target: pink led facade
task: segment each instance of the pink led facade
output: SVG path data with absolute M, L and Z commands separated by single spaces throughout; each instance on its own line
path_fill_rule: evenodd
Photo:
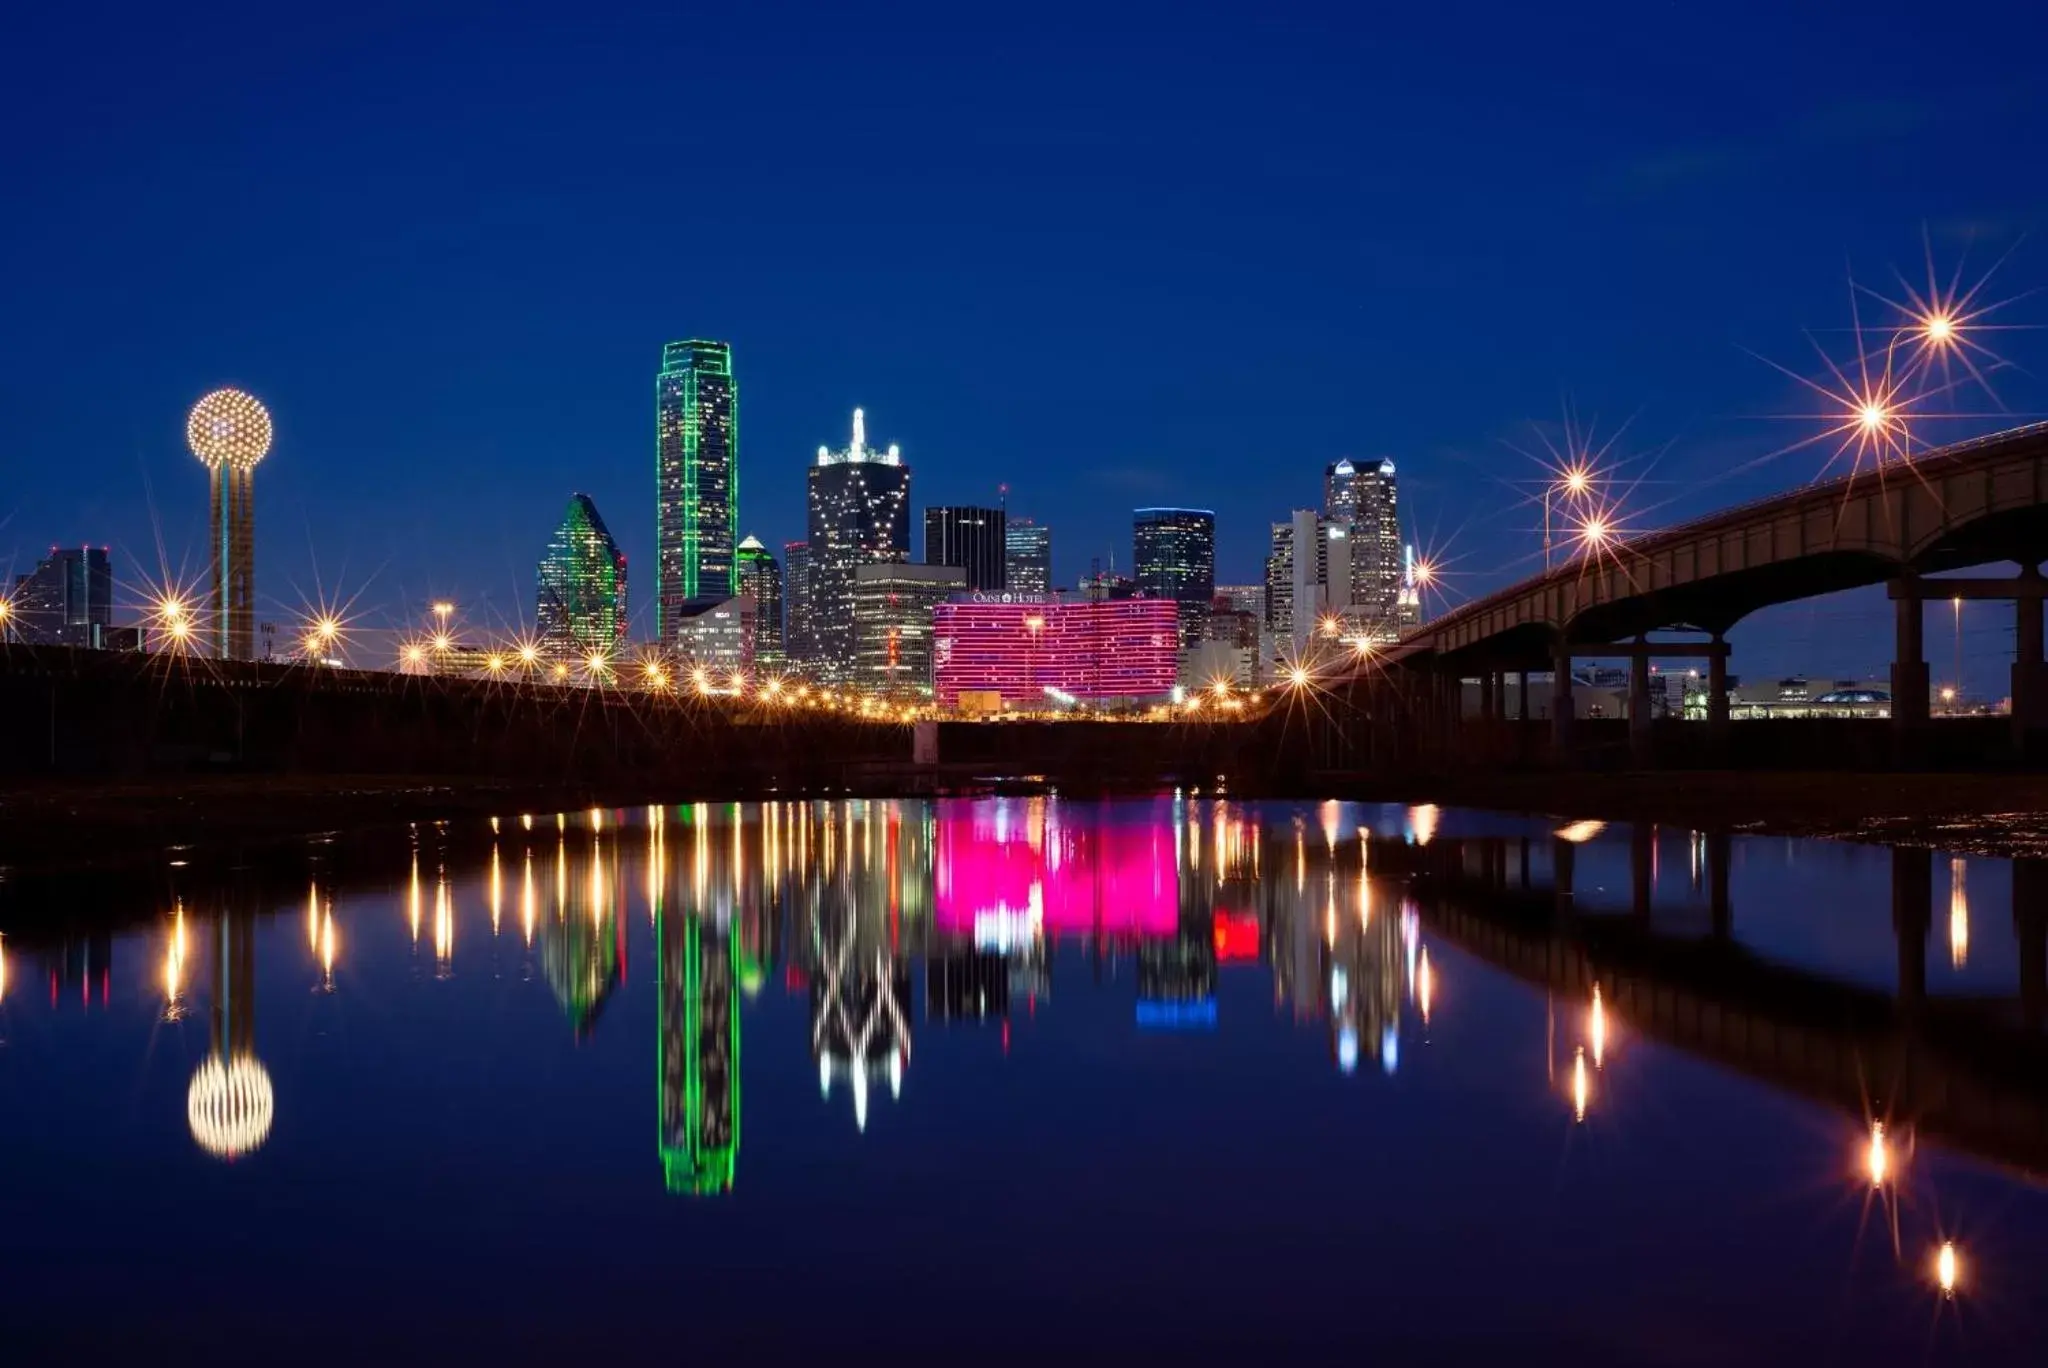
M 1032 939 L 1040 935 L 1154 938 L 1176 934 L 1179 914 L 1179 874 L 1174 826 L 1171 821 L 1077 823 L 1063 820 L 1055 804 L 1000 801 L 940 805 L 935 834 L 934 912 L 937 929 L 985 944 Z
M 999 692 L 1007 704 L 1039 705 L 1051 687 L 1085 702 L 1165 696 L 1175 687 L 1178 670 L 1178 604 L 1168 598 L 1122 600 L 1013 602 L 962 600 L 939 604 L 934 611 L 934 686 L 938 703 L 953 707 L 962 690 Z

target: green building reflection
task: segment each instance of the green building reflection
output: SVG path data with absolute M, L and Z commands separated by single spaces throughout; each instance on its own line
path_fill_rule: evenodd
M 558 843 L 555 860 L 555 904 L 540 929 L 542 969 L 556 1000 L 578 1038 L 586 1036 L 624 980 L 625 964 L 623 901 L 614 861 L 601 838 L 593 833 L 583 871 L 573 870 L 566 840 Z
M 728 1191 L 734 1185 L 740 1120 L 740 1014 L 735 992 L 735 968 L 740 958 L 737 923 L 729 919 L 722 930 L 698 916 L 673 915 L 657 909 L 659 1000 L 658 1070 L 659 1092 L 659 1148 L 668 1192 L 704 1195 Z

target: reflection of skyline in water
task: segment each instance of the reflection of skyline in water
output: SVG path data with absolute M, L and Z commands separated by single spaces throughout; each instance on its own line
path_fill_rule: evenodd
M 1334 803 L 1299 810 L 1173 799 L 1113 805 L 1032 798 L 925 803 L 859 801 L 704 805 L 505 820 L 482 853 L 455 855 L 423 832 L 398 897 L 421 992 L 481 974 L 544 978 L 573 1039 L 589 1041 L 610 1030 L 611 1005 L 635 983 L 634 938 L 646 934 L 657 999 L 658 1151 L 668 1189 L 710 1195 L 735 1186 L 743 1115 L 741 1047 L 748 1001 L 775 992 L 803 1001 L 822 1104 L 866 1131 L 884 1097 L 901 1106 L 913 1083 L 918 1031 L 999 1022 L 1003 1051 L 1076 987 L 1126 995 L 1125 1021 L 1143 1032 L 1229 1030 L 1232 975 L 1270 972 L 1272 1003 L 1283 1019 L 1314 1029 L 1338 1072 L 1397 1072 L 1430 1022 L 1446 963 L 1437 936 L 1515 973 L 1515 943 L 1485 939 L 1572 892 L 1580 921 L 1559 926 L 1586 946 L 1553 963 L 1582 976 L 1547 981 L 1549 1086 L 1563 1115 L 1598 1118 L 1615 1083 L 1602 1077 L 1618 1041 L 1645 1034 L 1696 1048 L 1654 1019 L 1631 1021 L 1647 999 L 1639 986 L 1602 998 L 1610 920 L 1595 891 L 1626 915 L 1631 895 L 1671 874 L 1685 898 L 1711 905 L 1690 936 L 1726 935 L 1727 843 L 1687 833 L 1682 859 L 1659 861 L 1659 839 L 1580 823 L 1533 842 L 1461 837 L 1446 814 L 1412 808 L 1390 816 Z M 150 974 L 162 1023 L 176 1025 L 203 991 L 210 1049 L 192 1080 L 190 1129 L 209 1152 L 240 1158 L 264 1146 L 281 1105 L 254 1051 L 255 914 L 225 910 L 174 900 Z M 317 877 L 298 902 L 313 991 L 343 998 L 389 967 L 349 966 L 345 952 L 374 938 L 349 926 L 363 911 Z M 113 938 L 97 933 L 24 953 L 13 940 L 3 945 L 6 1001 L 19 1001 L 26 963 L 48 975 L 52 1000 L 103 1009 L 112 984 Z M 1964 862 L 1948 860 L 1929 920 L 1954 966 L 1976 965 Z M 749 1069 L 798 1069 L 800 1056 L 749 1053 Z M 1638 866 L 1632 878 L 1589 874 L 1619 857 Z M 1509 900 L 1498 923 L 1483 905 L 1494 888 Z M 1916 1119 L 1899 1115 L 1892 1130 L 1911 1139 Z
M 654 1062 L 657 1179 L 666 1193 L 756 1215 L 790 1187 L 792 1163 L 820 1173 L 865 1146 L 845 1181 L 931 1154 L 955 1134 L 1028 1165 L 1035 1145 L 1073 1136 L 1098 1148 L 1128 1133 L 1197 1157 L 1202 1143 L 1156 1130 L 1163 1120 L 1224 1127 L 1247 1108 L 1326 1109 L 1332 1132 L 1363 1123 L 1384 1140 L 1477 1109 L 1485 1126 L 1539 1128 L 1534 1145 L 1577 1171 L 1622 1174 L 1602 1136 L 1642 1146 L 1689 1055 L 1752 1091 L 1758 1084 L 1820 1104 L 1828 1125 L 1803 1115 L 1788 1147 L 1869 1216 L 1857 1257 L 1884 1247 L 1928 1289 L 1966 1301 L 2005 1258 L 1977 1229 L 1948 1220 L 1944 1150 L 2048 1173 L 2048 1086 L 2023 1071 L 2030 1007 L 2048 999 L 2031 947 L 2043 943 L 2039 870 L 1911 852 L 1811 850 L 1798 877 L 1824 888 L 1859 879 L 1850 908 L 1877 931 L 1830 959 L 1845 914 L 1788 935 L 1768 897 L 1729 897 L 1731 874 L 1791 847 L 1615 824 L 1522 822 L 1448 810 L 1167 799 L 1117 803 L 1014 800 L 706 804 L 499 819 L 492 836 L 425 827 L 354 891 L 325 854 L 261 892 L 186 883 L 145 938 L 94 931 L 58 940 L 0 942 L 0 1039 L 14 1068 L 74 1030 L 125 1031 L 139 992 L 138 1043 L 178 1063 L 178 1100 L 152 1092 L 144 1109 L 160 1128 L 177 1122 L 180 1153 L 232 1161 L 230 1188 L 249 1193 L 313 1155 L 347 1173 L 335 1108 L 395 1098 L 429 1123 L 420 1163 L 487 1133 L 519 1152 L 535 1138 L 575 1151 L 637 1197 L 657 1192 L 645 1145 L 646 1063 Z M 387 1082 L 348 1077 L 330 1043 L 369 1032 L 403 1037 Z M 1445 1093 L 1478 1075 L 1501 1080 L 1483 1100 Z M 60 1018 L 57 1033 L 21 1029 L 24 1016 Z M 2009 884 L 2018 936 L 2000 935 Z M 1018 1126 L 1013 1143 L 976 1126 Z

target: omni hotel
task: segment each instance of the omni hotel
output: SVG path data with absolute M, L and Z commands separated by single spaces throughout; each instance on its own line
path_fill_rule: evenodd
M 1061 601 L 1053 596 L 991 592 L 960 596 L 933 607 L 933 678 L 935 699 L 943 706 L 994 710 L 1042 707 L 1049 701 L 1061 704 L 1131 701 L 1169 696 L 1178 681 L 1178 603 L 1170 598 Z

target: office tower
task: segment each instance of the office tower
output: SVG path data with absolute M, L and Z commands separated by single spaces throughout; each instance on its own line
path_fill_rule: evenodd
M 1216 585 L 1213 603 L 1214 611 L 1224 613 L 1244 613 L 1262 621 L 1265 610 L 1265 586 L 1261 584 L 1240 584 L 1236 585 Z
M 1369 464 L 1357 474 L 1352 540 L 1351 602 L 1363 617 L 1386 619 L 1395 615 L 1403 570 L 1395 465 L 1388 459 Z
M 693 675 L 691 683 L 701 688 L 732 689 L 734 674 L 742 674 L 755 663 L 757 650 L 756 607 L 753 598 L 741 595 L 714 604 L 692 603 L 675 627 L 672 649 L 686 662 Z M 696 670 L 706 672 L 701 681 L 694 678 Z
M 255 636 L 253 610 L 253 471 L 269 450 L 273 431 L 270 416 L 260 401 L 241 391 L 226 387 L 203 396 L 188 415 L 187 436 L 189 449 L 208 468 L 210 477 L 209 565 L 210 648 L 221 659 L 253 659 Z
M 6 639 L 29 644 L 65 645 L 98 649 L 107 647 L 111 620 L 112 578 L 107 548 L 54 548 L 32 573 L 15 579 Z
M 934 506 L 926 509 L 924 528 L 925 545 L 924 562 L 928 565 L 959 567 L 965 571 L 967 590 L 979 592 L 999 592 L 1007 587 L 1006 574 L 1007 546 L 1006 513 L 1003 509 L 966 506 Z
M 1181 643 L 1184 647 L 1200 640 L 1202 621 L 1209 611 L 1214 594 L 1214 512 L 1174 508 L 1146 508 L 1134 511 L 1134 570 L 1139 592 L 1148 597 L 1173 599 L 1180 604 Z
M 657 381 L 658 610 L 655 635 L 665 645 L 689 603 L 721 602 L 737 593 L 735 548 L 738 537 L 738 402 L 729 343 L 690 340 L 667 343 Z
M 1291 565 L 1290 603 L 1292 607 L 1289 638 L 1292 655 L 1297 658 L 1305 655 L 1327 604 L 1327 552 L 1326 525 L 1314 510 L 1295 510 L 1292 519 L 1292 542 L 1295 552 Z M 1305 552 L 1308 547 L 1314 547 L 1313 557 Z
M 1293 587 L 1294 525 L 1291 520 L 1272 524 L 1270 550 L 1265 562 L 1265 580 L 1263 588 L 1263 625 L 1268 636 L 1275 642 L 1290 639 L 1292 627 Z
M 784 621 L 784 658 L 792 665 L 802 669 L 810 664 L 814 655 L 814 640 L 812 624 L 809 544 L 801 541 L 785 542 L 783 566 L 785 602 Z
M 1043 596 L 1052 592 L 1050 529 L 1027 518 L 1008 519 L 1005 534 L 1005 590 L 1013 594 Z
M 811 669 L 824 683 L 848 682 L 855 675 L 857 646 L 853 610 L 854 571 L 859 565 L 909 558 L 909 468 L 903 464 L 897 446 L 877 451 L 866 444 L 863 410 L 855 409 L 850 446 L 836 453 L 821 446 L 808 480 Z
M 628 633 L 627 562 L 588 495 L 574 493 L 537 566 L 536 620 L 542 649 L 558 659 L 581 659 L 593 652 L 612 652 Z
M 1111 569 L 1101 569 L 1099 562 L 1089 575 L 1083 577 L 1077 590 L 1084 600 L 1093 602 L 1130 599 L 1138 596 L 1138 582 Z
M 1324 609 L 1327 614 L 1348 615 L 1353 611 L 1352 592 L 1354 565 L 1354 528 L 1347 524 L 1324 521 L 1321 526 L 1324 554 Z
M 1330 521 L 1348 526 L 1358 521 L 1359 477 L 1354 463 L 1347 458 L 1327 466 L 1325 470 L 1323 516 Z
M 932 684 L 934 607 L 967 590 L 966 572 L 957 567 L 896 562 L 867 563 L 854 568 L 852 596 L 856 643 L 854 680 L 861 688 L 898 695 L 928 694 Z
M 1289 521 L 1272 525 L 1272 549 L 1266 561 L 1265 625 L 1277 651 L 1283 646 L 1293 657 L 1303 654 L 1328 603 L 1327 578 L 1330 544 L 1328 525 L 1314 510 L 1296 510 Z
M 785 658 L 784 581 L 782 566 L 757 538 L 749 536 L 740 543 L 737 552 L 739 596 L 751 598 L 755 604 L 754 627 L 754 661 L 765 666 L 779 666 Z

